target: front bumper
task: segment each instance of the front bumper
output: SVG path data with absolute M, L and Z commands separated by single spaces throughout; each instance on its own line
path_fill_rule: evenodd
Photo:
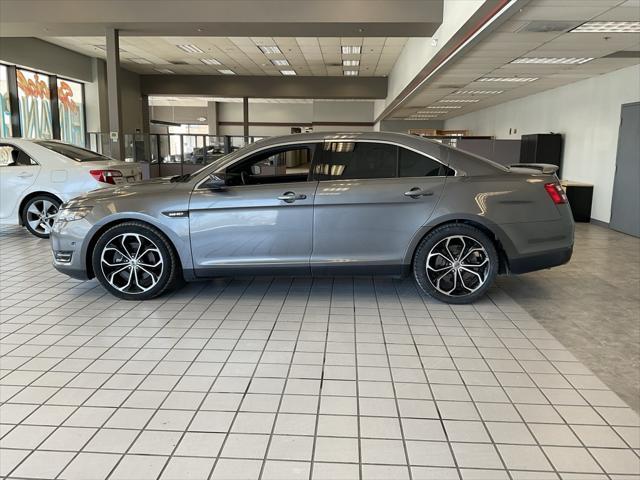
M 84 280 L 91 278 L 88 272 L 87 265 L 85 258 L 86 244 L 89 232 L 91 228 L 91 224 L 84 219 L 80 219 L 72 222 L 60 222 L 56 221 L 53 226 L 50 237 L 50 243 L 53 255 L 53 266 L 59 271 L 73 278 Z M 62 261 L 67 259 L 70 255 L 69 261 Z

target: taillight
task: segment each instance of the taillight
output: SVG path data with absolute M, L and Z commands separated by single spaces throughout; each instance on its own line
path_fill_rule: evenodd
M 115 179 L 117 177 L 123 177 L 122 173 L 118 170 L 90 170 L 90 173 L 96 181 L 100 182 L 114 185 L 116 184 Z
M 555 204 L 565 204 L 568 200 L 565 192 L 561 185 L 557 183 L 548 183 L 543 186 L 550 197 Z

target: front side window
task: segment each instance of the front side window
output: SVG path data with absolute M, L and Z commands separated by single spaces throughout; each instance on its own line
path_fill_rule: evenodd
M 227 185 L 250 185 L 280 183 L 301 182 L 307 181 L 313 156 L 313 146 L 303 146 L 297 145 L 288 147 L 270 149 L 252 155 L 227 169 L 225 177 Z
M 37 165 L 25 152 L 11 145 L 3 144 L 0 147 L 0 167 L 13 167 L 15 166 L 22 167 L 26 166 Z
M 314 166 L 314 177 L 320 180 L 392 178 L 396 177 L 397 159 L 397 147 L 390 144 L 370 142 L 357 142 L 342 141 L 338 142 L 326 142 L 323 146 L 320 161 Z
M 399 148 L 399 177 L 406 177 L 445 176 L 451 175 L 453 171 L 444 165 L 422 154 L 403 148 Z

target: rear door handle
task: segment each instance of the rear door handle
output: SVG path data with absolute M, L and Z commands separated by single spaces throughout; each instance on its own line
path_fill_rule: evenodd
M 416 199 L 422 196 L 431 196 L 434 194 L 433 191 L 426 191 L 417 187 L 415 187 L 410 190 L 404 193 L 404 195 Z
M 276 197 L 280 200 L 284 201 L 288 203 L 292 203 L 296 201 L 297 200 L 303 200 L 307 198 L 307 196 L 303 194 L 297 194 L 294 192 L 285 192 L 283 195 Z
M 27 172 L 22 172 L 16 175 L 19 177 L 22 178 L 32 177 L 33 175 L 33 173 Z

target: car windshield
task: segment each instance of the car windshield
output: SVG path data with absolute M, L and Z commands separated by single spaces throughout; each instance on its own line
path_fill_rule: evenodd
M 72 145 L 51 141 L 38 141 L 37 144 L 71 159 L 77 162 L 102 161 L 107 161 L 111 160 L 110 158 L 86 149 Z

